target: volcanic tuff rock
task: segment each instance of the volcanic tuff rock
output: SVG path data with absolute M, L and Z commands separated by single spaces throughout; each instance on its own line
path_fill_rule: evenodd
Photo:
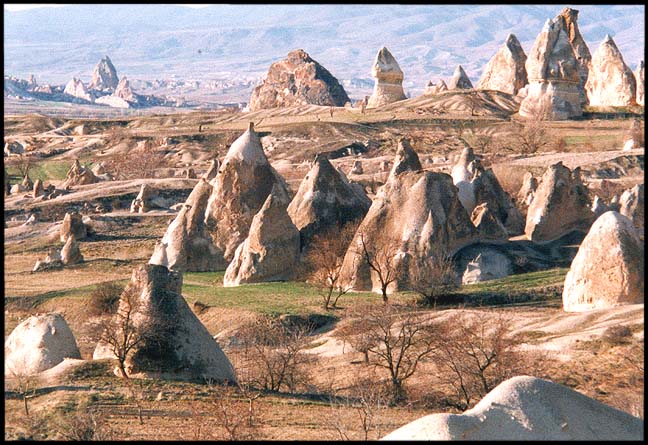
M 449 90 L 456 89 L 472 89 L 473 87 L 472 83 L 465 72 L 461 65 L 458 65 L 454 72 L 452 77 L 448 85 Z
M 592 58 L 589 49 L 582 36 L 579 30 L 577 21 L 579 11 L 566 6 L 557 18 L 562 18 L 565 23 L 565 27 L 568 33 L 569 41 L 578 64 L 578 70 L 580 79 L 579 90 L 582 105 L 587 105 L 587 96 L 585 90 L 585 86 L 588 76 L 589 68 Z
M 61 260 L 64 265 L 70 265 L 79 263 L 83 261 L 83 256 L 80 251 L 79 244 L 73 236 L 69 236 L 61 251 Z
M 423 417 L 400 428 L 385 436 L 382 440 L 551 440 L 643 440 L 643 420 L 593 399 L 565 386 L 531 376 L 516 376 L 501 383 L 485 396 L 477 405 L 461 414 L 433 414 Z
M 380 282 L 363 259 L 363 243 L 372 256 L 382 262 L 388 260 L 402 270 L 398 280 L 388 287 L 389 292 L 410 287 L 409 279 L 411 267 L 434 254 L 444 253 L 450 255 L 462 247 L 475 241 L 477 237 L 476 231 L 460 201 L 451 177 L 447 174 L 421 170 L 421 165 L 417 155 L 408 144 L 400 144 L 393 167 L 385 185 L 380 188 L 345 255 L 341 272 L 341 284 L 357 290 L 380 290 Z
M 92 98 L 85 86 L 81 80 L 75 77 L 68 82 L 64 90 L 64 93 L 68 94 L 75 97 L 89 101 L 92 101 Z
M 126 76 L 123 76 L 119 82 L 113 94 L 115 96 L 125 100 L 128 102 L 137 102 L 137 99 L 131 88 L 130 83 Z
M 64 181 L 62 185 L 63 188 L 66 188 L 70 186 L 91 184 L 94 183 L 99 182 L 98 178 L 93 174 L 91 170 L 81 165 L 78 159 L 76 159 L 67 173 Z
M 221 165 L 217 175 L 211 182 L 213 189 L 207 205 L 205 221 L 215 247 L 222 252 L 226 264 L 233 258 L 235 250 L 247 236 L 250 225 L 256 213 L 261 209 L 274 186 L 279 187 L 288 196 L 288 189 L 284 180 L 268 162 L 258 135 L 250 122 L 249 128 L 232 144 Z
M 127 313 L 129 298 L 133 309 L 131 313 L 135 335 L 140 336 L 144 340 L 135 346 L 125 362 L 129 376 L 167 379 L 184 379 L 202 381 L 212 379 L 217 382 L 236 382 L 233 367 L 215 340 L 191 310 L 181 294 L 182 284 L 182 274 L 170 271 L 164 266 L 147 264 L 134 270 L 130 282 L 122 294 L 117 312 L 112 321 L 116 321 Z M 105 342 L 100 340 L 93 354 L 93 359 L 115 358 Z
M 560 16 L 552 20 L 547 20 L 541 32 L 536 39 L 525 64 L 529 83 L 526 96 L 521 103 L 519 112 L 520 116 L 527 118 L 537 118 L 542 117 L 553 120 L 567 119 L 582 115 L 580 85 L 579 64 L 574 55 L 569 39 L 569 32 L 566 28 L 566 21 Z
M 485 247 L 481 249 L 480 253 L 472 260 L 468 262 L 464 271 L 461 277 L 461 284 L 471 284 L 496 279 L 503 278 L 512 274 L 512 265 L 511 261 L 507 256 L 492 248 Z
M 350 221 L 363 218 L 371 205 L 371 201 L 366 195 L 364 190 L 352 187 L 344 174 L 333 166 L 325 156 L 318 155 L 311 169 L 303 179 L 295 196 L 289 205 L 287 211 L 296 227 L 300 232 L 303 244 L 307 245 L 314 236 L 336 225 L 343 225 Z
M 32 192 L 32 197 L 36 198 L 37 197 L 41 196 L 44 194 L 44 190 L 43 183 L 40 179 L 37 179 L 34 183 L 33 189 Z
M 626 65 L 620 52 L 612 38 L 608 34 L 595 52 L 592 58 L 589 74 L 585 87 L 590 106 L 627 106 L 636 104 L 636 83 L 635 76 L 631 69 Z
M 233 260 L 227 268 L 225 273 L 223 282 L 224 286 L 236 286 L 247 283 L 286 280 L 292 276 L 299 256 L 300 248 L 300 233 L 288 215 L 287 208 L 289 199 L 282 187 L 274 186 L 263 206 L 253 218 L 247 238 L 237 247 Z
M 600 216 L 594 223 L 582 242 L 565 278 L 563 293 L 563 306 L 565 311 L 584 311 L 611 307 L 623 304 L 639 304 L 644 302 L 644 248 L 631 221 L 626 217 L 617 212 L 609 211 Z
M 533 200 L 534 195 L 538 185 L 537 179 L 533 177 L 532 172 L 526 172 L 523 178 L 522 184 L 517 196 L 517 202 L 518 204 L 525 214 L 529 206 Z
M 508 238 L 508 232 L 496 214 L 489 208 L 488 203 L 484 202 L 475 207 L 471 215 L 471 219 L 478 232 L 480 239 L 492 241 L 506 241 Z
M 514 34 L 509 34 L 502 46 L 487 64 L 477 85 L 477 89 L 502 91 L 509 94 L 516 95 L 518 91 L 528 83 L 525 65 L 527 58 L 521 45 L 517 38 Z
M 625 190 L 622 194 L 619 201 L 620 206 L 619 213 L 629 218 L 633 223 L 636 228 L 640 238 L 644 238 L 644 184 L 638 184 L 630 189 Z
M 382 47 L 378 52 L 373 62 L 371 73 L 375 80 L 374 87 L 372 95 L 368 98 L 367 108 L 378 107 L 390 103 L 406 99 L 402 84 L 404 76 L 402 70 L 393 56 L 386 47 Z
M 525 228 L 525 232 L 528 238 L 533 241 L 547 241 L 555 239 L 573 230 L 588 231 L 593 221 L 593 214 L 591 210 L 591 204 L 587 189 L 583 184 L 580 177 L 580 169 L 576 168 L 573 172 L 559 162 L 547 168 L 541 179 L 531 204 L 528 209 Z
M 603 200 L 597 195 L 595 195 L 594 199 L 593 199 L 591 208 L 595 218 L 597 218 L 609 210 L 610 210 Z
M 131 103 L 119 97 L 112 95 L 107 95 L 97 98 L 95 101 L 96 104 L 105 105 L 116 108 L 131 108 Z
M 109 57 L 105 55 L 95 67 L 92 74 L 92 79 L 87 89 L 104 90 L 114 90 L 118 85 L 119 79 L 117 75 L 117 72 Z
M 22 322 L 14 329 L 6 340 L 4 349 L 5 361 L 5 376 L 19 375 L 28 376 L 47 370 L 55 366 L 67 358 L 73 358 L 80 359 L 81 357 L 75 338 L 64 318 L 59 313 L 51 313 L 31 316 Z
M 448 90 L 448 87 L 444 80 L 440 79 L 437 83 L 434 83 L 430 80 L 426 86 L 426 87 L 423 94 L 426 95 L 435 95 Z
M 644 100 L 644 61 L 642 60 L 638 65 L 636 71 L 634 72 L 636 84 L 636 101 L 638 105 L 644 106 L 645 101 Z
M 329 71 L 314 60 L 303 49 L 298 49 L 289 53 L 286 59 L 276 62 L 271 65 L 266 78 L 262 85 L 256 86 L 251 96 L 249 108 L 251 112 L 262 109 L 309 104 L 332 106 L 342 106 L 350 100 L 343 87 Z
M 84 223 L 81 214 L 77 212 L 73 212 L 71 213 L 66 213 L 63 220 L 60 230 L 60 240 L 65 243 L 69 237 L 73 237 L 77 240 L 84 239 L 87 235 L 87 228 Z

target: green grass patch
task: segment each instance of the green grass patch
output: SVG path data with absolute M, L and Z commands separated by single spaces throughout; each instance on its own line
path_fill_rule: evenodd
M 32 181 L 39 179 L 43 181 L 61 180 L 65 179 L 67 173 L 72 163 L 69 161 L 48 161 L 46 162 L 39 162 L 32 167 L 29 172 L 29 176 Z M 12 166 L 7 166 L 7 172 L 12 176 L 18 176 L 19 174 L 18 169 Z
M 562 285 L 569 268 L 556 268 L 545 270 L 513 275 L 503 278 L 469 285 L 465 285 L 461 287 L 460 293 L 468 295 L 483 293 L 502 293 L 520 291 L 527 291 L 536 288 L 549 286 Z

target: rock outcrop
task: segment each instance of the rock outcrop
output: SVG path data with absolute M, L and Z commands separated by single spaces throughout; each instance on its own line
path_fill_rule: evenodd
M 483 248 L 479 254 L 472 260 L 468 262 L 461 278 L 462 284 L 472 284 L 495 279 L 503 278 L 512 274 L 513 270 L 511 261 L 507 256 L 492 248 Z
M 633 223 L 637 230 L 638 235 L 642 238 L 644 237 L 644 184 L 637 184 L 637 185 L 630 189 L 625 190 L 622 194 L 619 201 L 619 213 L 629 218 Z
M 603 200 L 597 195 L 593 199 L 591 208 L 594 215 L 594 218 L 597 218 L 609 210 L 610 210 Z
M 79 247 L 79 244 L 73 236 L 69 236 L 62 249 L 60 254 L 61 260 L 64 265 L 71 265 L 83 262 L 84 259 Z
M 131 202 L 130 211 L 132 213 L 145 213 L 151 209 L 152 205 L 151 201 L 153 200 L 154 196 L 154 189 L 147 184 L 142 184 L 139 192 L 136 198 Z
M 508 238 L 508 232 L 496 214 L 492 211 L 490 209 L 487 202 L 483 202 L 475 207 L 471 215 L 471 219 L 478 233 L 481 240 L 496 241 L 506 241 Z
M 580 169 L 576 168 L 573 172 L 559 162 L 547 168 L 541 179 L 531 204 L 528 208 L 525 229 L 525 233 L 531 241 L 547 241 L 556 239 L 573 230 L 588 231 L 593 221 L 593 214 L 591 210 L 591 204 L 587 188 L 583 184 L 580 177 Z
M 232 260 L 235 250 L 246 238 L 253 218 L 264 204 L 273 187 L 279 187 L 286 195 L 290 195 L 285 181 L 268 162 L 258 135 L 250 122 L 249 128 L 231 146 L 220 167 L 218 174 L 211 182 L 213 189 L 207 205 L 205 221 L 214 245 L 222 254 L 226 265 Z
M 448 90 L 448 87 L 444 80 L 440 79 L 435 83 L 434 83 L 430 80 L 426 86 L 426 87 L 423 94 L 426 95 L 434 95 Z
M 448 89 L 452 90 L 455 89 L 472 89 L 473 87 L 472 83 L 465 72 L 462 66 L 458 65 L 454 72 L 452 77 L 448 85 Z
M 98 178 L 94 174 L 91 170 L 81 165 L 78 159 L 75 160 L 67 174 L 62 186 L 64 189 L 71 186 L 91 184 L 99 182 Z
M 422 170 L 418 157 L 408 144 L 399 144 L 395 162 L 385 185 L 380 188 L 367 214 L 358 229 L 344 257 L 340 278 L 342 286 L 349 286 L 356 290 L 369 290 L 380 291 L 379 279 L 363 259 L 363 245 L 375 260 L 391 263 L 391 267 L 398 268 L 403 272 L 388 288 L 388 292 L 410 288 L 410 269 L 433 255 L 443 253 L 450 256 L 462 247 L 477 240 L 476 231 L 457 195 L 457 190 L 448 174 Z
M 128 375 L 135 377 L 202 381 L 211 379 L 217 382 L 235 382 L 236 378 L 232 365 L 215 340 L 191 310 L 181 294 L 183 276 L 162 266 L 147 264 L 134 270 L 130 282 L 122 294 L 115 320 L 126 315 L 128 306 L 132 307 L 131 316 L 134 334 L 143 339 L 133 349 L 126 359 L 126 366 Z M 115 358 L 105 341 L 100 341 L 93 354 L 93 359 Z M 119 322 L 115 322 L 114 331 L 119 333 Z
M 423 417 L 400 428 L 385 436 L 381 440 L 460 440 L 464 441 L 483 440 L 519 441 L 526 440 L 550 440 L 554 441 L 571 440 L 594 441 L 643 440 L 643 420 L 593 399 L 565 386 L 531 376 L 516 376 L 501 383 L 485 396 L 477 405 L 461 414 L 433 414 Z
M 64 93 L 84 100 L 92 102 L 92 96 L 88 92 L 83 82 L 75 77 L 68 82 L 64 90 Z
M 634 73 L 635 77 L 636 87 L 636 103 L 641 106 L 644 106 L 645 102 L 644 97 L 644 90 L 645 86 L 644 75 L 644 61 L 642 60 L 638 65 Z
M 95 103 L 101 105 L 106 105 L 115 108 L 131 108 L 131 103 L 119 97 L 112 95 L 105 95 L 107 96 L 102 96 L 96 99 L 95 98 Z
M 118 86 L 119 80 L 116 70 L 109 57 L 105 55 L 95 67 L 92 74 L 92 79 L 87 89 L 102 90 L 108 90 L 113 91 Z
M 600 216 L 594 223 L 582 242 L 565 278 L 563 293 L 563 310 L 577 312 L 612 307 L 624 304 L 640 304 L 644 302 L 644 248 L 631 221 L 626 217 L 617 212 L 609 211 Z
M 533 177 L 532 172 L 526 172 L 523 178 L 522 184 L 517 196 L 517 202 L 519 206 L 525 214 L 528 208 L 533 200 L 538 184 L 537 179 Z
M 32 197 L 36 198 L 43 195 L 44 194 L 44 190 L 43 183 L 40 179 L 37 179 L 34 183 L 33 189 L 32 192 Z
M 358 160 L 354 161 L 352 168 L 349 173 L 349 174 L 353 174 L 358 175 L 363 174 L 364 170 L 363 171 L 362 161 Z
M 267 198 L 263 206 L 253 218 L 247 238 L 237 247 L 233 260 L 227 268 L 224 277 L 223 286 L 237 286 L 242 284 L 286 280 L 292 276 L 299 256 L 300 248 L 300 234 L 287 212 L 288 197 L 281 187 L 275 187 Z
M 60 238 L 61 242 L 67 242 L 68 238 L 72 237 L 79 241 L 87 237 L 87 228 L 83 221 L 83 218 L 81 214 L 77 212 L 68 213 L 65 214 L 60 230 Z
M 137 103 L 137 98 L 131 88 L 130 83 L 126 76 L 123 76 L 116 87 L 113 95 L 131 103 Z
M 350 100 L 342 85 L 338 81 L 329 71 L 313 59 L 303 49 L 298 49 L 289 53 L 286 59 L 276 62 L 271 65 L 267 75 L 262 84 L 256 87 L 251 96 L 249 107 L 250 111 L 255 111 L 263 109 L 311 104 L 326 106 L 343 106 Z
M 580 84 L 581 79 L 579 70 L 580 66 L 574 54 L 569 38 L 569 31 L 563 17 L 559 16 L 552 20 L 547 20 L 541 32 L 536 39 L 525 64 L 529 83 L 526 89 L 526 97 L 522 100 L 519 111 L 520 116 L 533 119 L 542 118 L 553 120 L 559 120 L 582 116 Z
M 82 358 L 73 334 L 64 318 L 58 312 L 31 316 L 16 326 L 5 342 L 4 352 L 5 360 L 5 377 L 20 376 L 30 376 L 54 367 L 66 358 Z
M 628 106 L 636 104 L 636 82 L 634 73 L 625 63 L 621 54 L 611 36 L 607 35 L 593 55 L 587 81 L 585 86 L 590 106 Z
M 371 201 L 366 195 L 362 187 L 353 187 L 342 172 L 335 168 L 325 156 L 318 155 L 311 169 L 303 179 L 295 196 L 289 205 L 287 211 L 294 224 L 300 232 L 303 245 L 307 245 L 314 236 L 334 226 L 341 226 L 350 221 L 363 218 L 371 205 Z
M 512 95 L 516 95 L 520 89 L 528 83 L 525 65 L 527 57 L 517 37 L 513 34 L 509 34 L 504 43 L 497 52 L 490 60 L 484 69 L 481 77 L 477 85 L 477 89 L 501 91 Z
M 585 90 L 585 86 L 588 76 L 589 68 L 592 58 L 589 49 L 582 36 L 579 30 L 577 21 L 579 11 L 565 6 L 557 18 L 563 18 L 568 35 L 569 41 L 578 64 L 578 70 L 580 79 L 579 88 L 579 92 L 582 106 L 587 104 L 587 96 Z
M 403 72 L 394 57 L 385 46 L 378 51 L 371 70 L 372 76 L 375 80 L 374 87 L 372 95 L 368 98 L 367 108 L 373 108 L 382 106 L 386 104 L 406 99 L 406 96 L 403 90 L 402 84 L 404 77 Z

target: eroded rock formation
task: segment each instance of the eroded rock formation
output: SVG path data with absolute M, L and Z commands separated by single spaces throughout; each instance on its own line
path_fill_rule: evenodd
M 71 186 L 92 184 L 100 181 L 98 179 L 91 170 L 81 165 L 78 159 L 76 159 L 67 173 L 66 178 L 63 183 L 62 186 L 64 189 Z
M 108 56 L 103 57 L 95 67 L 92 74 L 92 79 L 87 89 L 104 90 L 109 90 L 113 91 L 117 87 L 119 80 L 116 69 Z
M 634 73 L 625 63 L 621 54 L 611 36 L 607 35 L 592 57 L 591 66 L 585 87 L 590 106 L 628 106 L 636 104 L 636 82 Z
M 444 80 L 440 79 L 435 83 L 434 83 L 430 80 L 426 86 L 426 87 L 423 94 L 426 95 L 434 95 L 448 90 L 448 87 Z
M 517 37 L 513 34 L 509 34 L 504 43 L 487 64 L 477 85 L 477 89 L 488 90 L 495 90 L 514 95 L 528 83 L 525 65 L 527 57 Z
M 403 72 L 394 57 L 385 46 L 379 50 L 373 63 L 371 73 L 375 80 L 374 87 L 372 95 L 368 98 L 367 108 L 375 108 L 390 103 L 406 99 L 402 84 L 404 77 Z
M 74 77 L 68 82 L 64 90 L 64 93 L 68 94 L 75 97 L 88 101 L 92 101 L 92 98 L 85 86 L 81 80 Z
M 458 65 L 454 72 L 452 77 L 448 85 L 448 89 L 452 90 L 455 89 L 472 89 L 473 87 L 472 83 L 461 65 Z

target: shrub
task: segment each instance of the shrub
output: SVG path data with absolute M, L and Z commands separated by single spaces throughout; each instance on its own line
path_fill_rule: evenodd
M 609 343 L 615 345 L 627 343 L 630 337 L 632 337 L 632 333 L 631 329 L 627 326 L 623 326 L 615 325 L 617 326 L 612 326 L 606 329 L 603 334 L 603 339 Z
M 116 312 L 120 297 L 124 289 L 124 287 L 115 282 L 102 282 L 92 292 L 90 296 L 90 300 L 88 309 L 91 315 L 97 315 L 112 314 Z

